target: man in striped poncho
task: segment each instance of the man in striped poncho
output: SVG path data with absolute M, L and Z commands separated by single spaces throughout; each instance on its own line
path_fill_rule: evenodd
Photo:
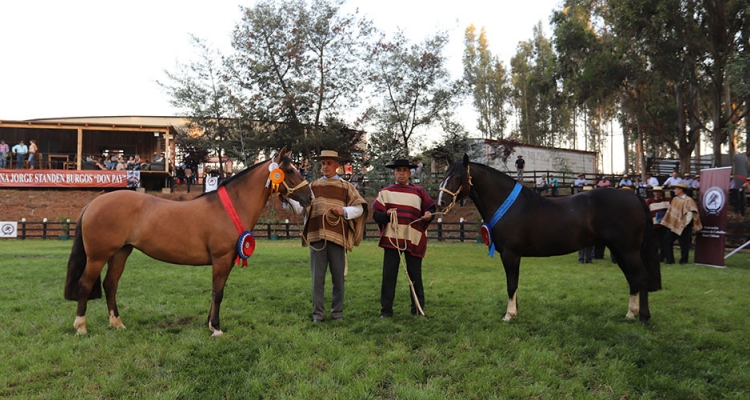
M 372 206 L 374 220 L 379 224 L 381 237 L 378 245 L 384 249 L 383 272 L 381 291 L 381 318 L 389 318 L 393 316 L 393 304 L 399 267 L 401 250 L 405 258 L 408 276 L 413 283 L 414 292 L 420 304 L 415 304 L 414 295 L 411 296 L 411 314 L 420 316 L 424 307 L 424 293 L 421 268 L 426 251 L 427 238 L 425 232 L 433 217 L 436 205 L 424 188 L 410 183 L 411 169 L 417 167 L 407 160 L 400 159 L 385 167 L 392 168 L 396 183 L 380 190 Z
M 359 245 L 363 237 L 366 220 L 368 216 L 368 204 L 350 183 L 340 178 L 337 172 L 342 159 L 336 151 L 324 150 L 316 160 L 320 161 L 323 176 L 310 184 L 314 197 L 311 205 L 307 212 L 306 220 L 303 232 L 303 246 L 309 245 L 312 281 L 312 300 L 313 306 L 312 319 L 314 323 L 324 322 L 326 313 L 324 303 L 324 289 L 326 277 L 326 271 L 330 268 L 332 286 L 331 319 L 336 320 L 343 320 L 344 290 L 344 279 L 347 260 L 346 252 Z M 291 198 L 289 202 L 298 214 L 305 210 Z

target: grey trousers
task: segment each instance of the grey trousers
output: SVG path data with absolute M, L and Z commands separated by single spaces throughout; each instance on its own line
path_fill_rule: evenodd
M 311 264 L 312 286 L 313 320 L 325 320 L 324 295 L 326 275 L 327 268 L 330 264 L 332 286 L 331 318 L 336 319 L 343 318 L 344 288 L 345 249 L 341 246 L 331 242 L 318 241 L 310 244 L 310 256 Z M 318 251 L 313 249 L 321 249 L 325 245 L 325 249 Z

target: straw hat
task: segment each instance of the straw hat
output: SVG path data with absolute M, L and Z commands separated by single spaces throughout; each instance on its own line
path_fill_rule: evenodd
M 664 190 L 662 186 L 654 186 L 652 189 L 652 191 L 655 191 L 664 192 Z
M 319 156 L 315 157 L 313 157 L 314 160 L 333 159 L 338 161 L 342 161 L 346 159 L 344 158 L 339 156 L 338 152 L 337 151 L 329 150 L 322 150 Z
M 689 188 L 686 184 L 682 183 L 679 183 L 673 186 L 676 188 L 680 188 L 684 190 L 689 189 Z

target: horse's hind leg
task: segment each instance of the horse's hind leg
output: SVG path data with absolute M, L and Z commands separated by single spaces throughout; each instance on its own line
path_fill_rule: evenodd
M 636 315 L 639 315 L 639 321 L 646 323 L 650 318 L 650 312 L 648 302 L 648 293 L 647 274 L 642 262 L 638 253 L 629 253 L 625 255 L 616 254 L 618 264 L 623 272 L 629 284 L 630 294 L 626 318 L 630 319 L 634 319 Z
M 86 266 L 79 280 L 78 301 L 76 316 L 74 323 L 74 327 L 76 328 L 77 334 L 87 334 L 86 323 L 86 319 L 87 303 L 94 285 L 98 283 L 97 279 L 99 278 L 105 262 L 101 261 L 88 259 Z
M 116 301 L 116 294 L 119 281 L 124 271 L 125 264 L 128 257 L 132 251 L 132 246 L 125 246 L 116 252 L 109 260 L 107 273 L 104 282 L 104 288 L 109 314 L 109 326 L 118 329 L 124 329 L 125 327 L 121 320 Z

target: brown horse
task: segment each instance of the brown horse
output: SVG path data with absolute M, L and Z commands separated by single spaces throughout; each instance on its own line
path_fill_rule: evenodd
M 661 278 L 656 239 L 649 210 L 640 197 L 622 190 L 599 189 L 563 197 L 542 197 L 534 191 L 521 185 L 509 176 L 488 166 L 471 162 L 465 154 L 463 160 L 450 165 L 440 189 L 437 205 L 447 212 L 460 200 L 468 196 L 472 199 L 485 222 L 489 244 L 500 253 L 506 274 L 508 301 L 507 311 L 503 319 L 507 322 L 517 314 L 517 295 L 520 261 L 522 256 L 546 257 L 566 254 L 597 244 L 606 245 L 613 254 L 629 285 L 630 297 L 626 318 L 635 318 L 636 313 L 644 324 L 650 317 L 648 292 L 661 290 Z
M 106 262 L 109 266 L 103 284 L 109 312 L 110 327 L 124 328 L 116 303 L 117 287 L 128 257 L 134 248 L 157 260 L 182 265 L 212 265 L 212 299 L 208 317 L 208 325 L 214 336 L 221 335 L 219 313 L 225 284 L 238 254 L 238 240 L 240 235 L 216 191 L 204 194 L 190 201 L 178 202 L 130 191 L 116 191 L 98 197 L 85 207 L 78 221 L 73 247 L 69 260 L 64 297 L 79 302 L 74 325 L 78 334 L 86 334 L 87 300 L 101 297 L 101 273 Z M 284 179 L 279 188 L 280 195 L 293 198 L 305 206 L 310 204 L 312 193 L 307 183 L 293 165 L 284 148 L 274 159 L 254 165 L 221 183 L 233 205 L 245 230 L 252 230 L 273 190 L 268 184 L 270 163 L 275 162 L 284 173 Z

